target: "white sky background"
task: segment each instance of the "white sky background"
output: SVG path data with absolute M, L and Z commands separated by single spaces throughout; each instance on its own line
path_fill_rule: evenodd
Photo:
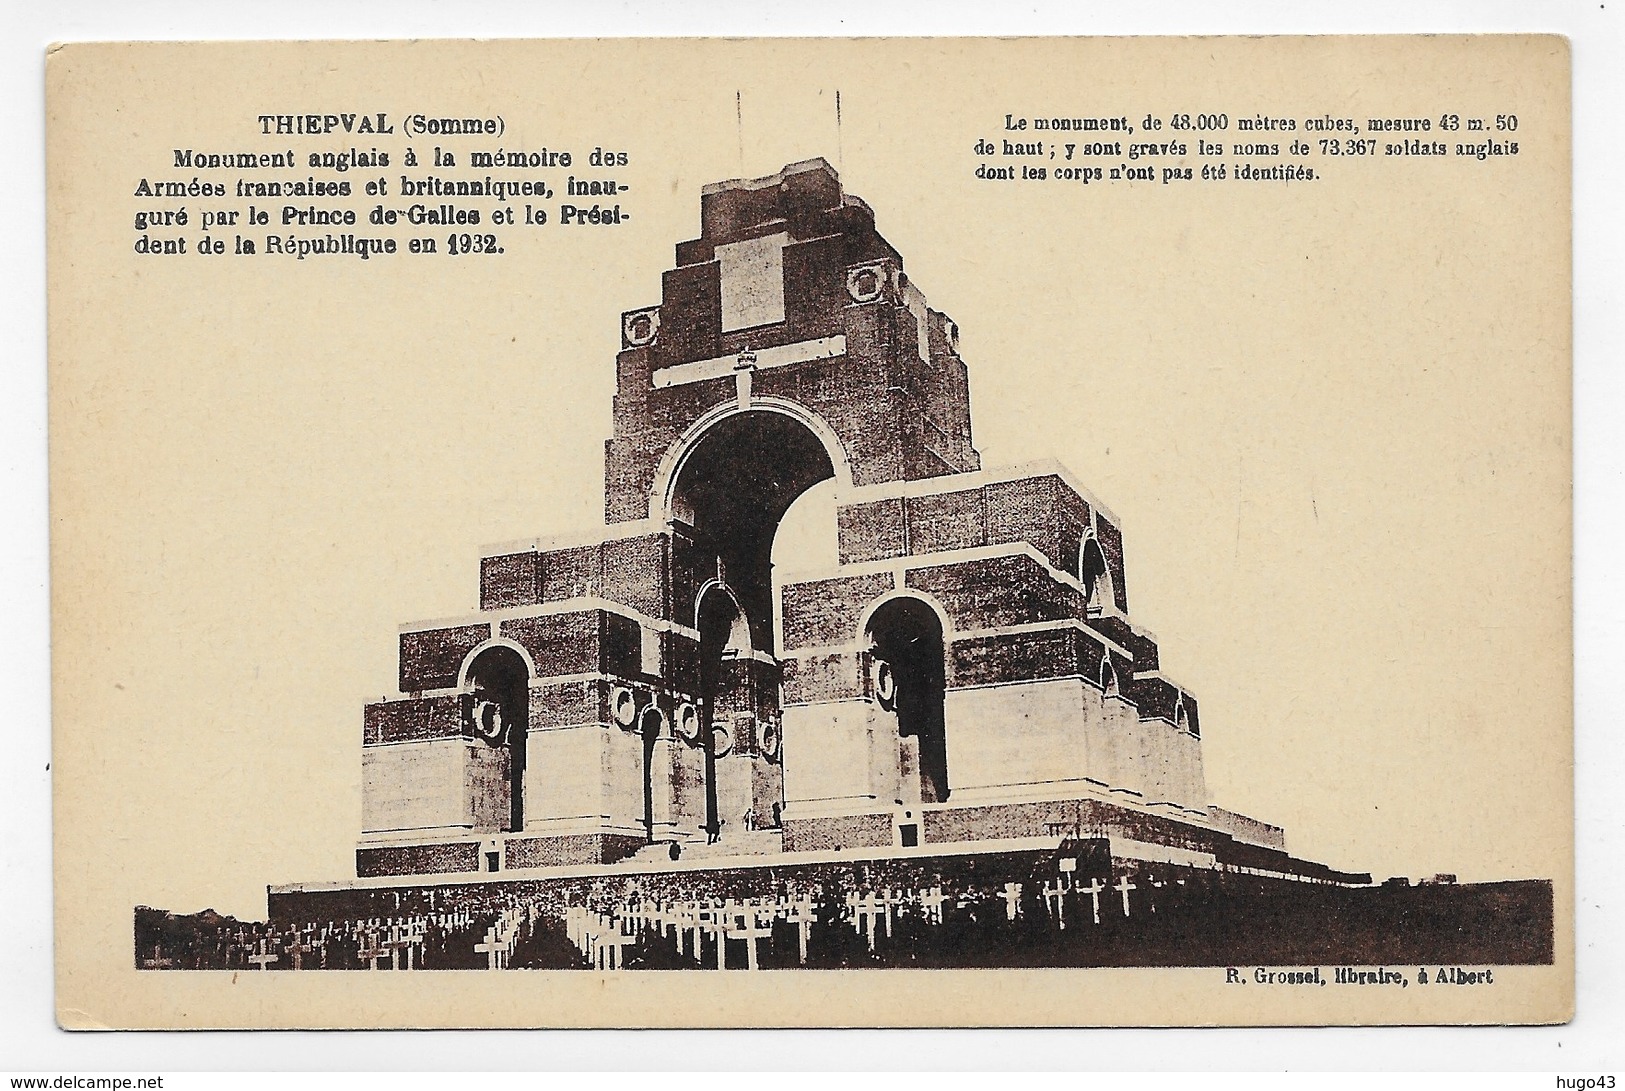
M 759 5 L 714 6 L 682 23 L 621 5 L 598 15 L 486 4 L 455 15 L 432 3 L 379 5 L 279 4 L 274 21 L 250 12 L 231 17 L 203 5 L 170 3 L 136 16 L 108 5 L 62 4 L 45 14 L 11 12 L 7 49 L 8 192 L 28 219 L 14 224 L 6 307 L 15 350 L 7 355 L 3 470 L 13 511 L 5 589 L 12 748 L 0 787 L 9 835 L 0 850 L 0 926 L 18 939 L 0 951 L 0 983 L 0 1032 L 0 1062 L 64 1067 L 278 1066 L 293 1051 L 276 1035 L 70 1037 L 52 1028 L 50 1011 L 49 785 L 43 326 L 40 147 L 42 46 L 52 39 L 239 37 L 562 36 L 611 33 L 1062 33 L 1313 32 L 1461 30 L 1556 31 L 1574 35 L 1576 150 L 1576 505 L 1577 759 L 1580 1019 L 1573 1028 L 1511 1031 L 1161 1033 L 1152 1057 L 1142 1033 L 1091 1034 L 1089 1049 L 1102 1065 L 1189 1064 L 1196 1055 L 1166 1044 L 1187 1039 L 1212 1066 L 1334 1065 L 1556 1067 L 1620 1057 L 1600 1029 L 1619 1019 L 1620 940 L 1603 928 L 1602 906 L 1619 903 L 1620 812 L 1610 802 L 1622 771 L 1620 739 L 1602 700 L 1622 648 L 1620 582 L 1609 566 L 1620 506 L 1618 327 L 1620 229 L 1610 204 L 1618 190 L 1618 126 L 1601 112 L 1619 109 L 1620 16 L 1602 5 L 1477 5 L 1468 21 L 1447 5 L 1407 3 L 1304 15 L 1291 6 L 1168 5 L 1157 21 L 1048 9 L 923 12 L 924 5 L 774 12 Z M 911 1035 L 909 1054 L 942 1063 L 1077 1064 L 1075 1037 L 1021 1034 L 1021 1053 L 987 1054 L 987 1035 Z M 298 1055 L 313 1065 L 434 1063 L 447 1037 L 306 1035 Z M 626 1036 L 611 1050 L 606 1035 L 550 1035 L 552 1064 L 661 1063 L 660 1035 Z M 831 1061 L 815 1035 L 757 1035 L 746 1053 L 762 1064 L 821 1066 Z M 843 1038 L 842 1063 L 896 1064 L 884 1035 Z M 481 1045 L 482 1063 L 534 1065 L 535 1054 L 510 1036 Z M 1180 608 L 1140 598 L 1160 636 L 1176 635 Z M 880 229 L 911 257 L 895 231 L 907 214 L 876 203 Z M 578 521 L 558 512 L 534 532 L 574 531 Z M 433 612 L 401 600 L 399 621 Z M 970 334 L 976 318 L 961 304 L 952 312 Z M 1134 587 L 1134 527 L 1129 527 L 1130 584 Z M 911 264 L 929 294 L 931 270 Z M 1261 1060 L 1260 1039 L 1275 1052 Z

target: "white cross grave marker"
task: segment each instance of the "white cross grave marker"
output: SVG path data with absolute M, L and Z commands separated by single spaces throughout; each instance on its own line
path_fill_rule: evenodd
M 401 970 L 401 955 L 406 954 L 407 969 L 412 969 L 410 950 L 413 943 L 409 928 L 400 924 L 391 925 L 389 940 L 382 945 L 389 949 L 392 970 Z
M 873 951 L 876 945 L 876 924 L 883 913 L 889 914 L 889 904 L 884 900 L 871 893 L 864 895 L 861 899 L 854 895 L 848 895 L 848 904 L 853 913 L 853 921 L 855 929 L 865 935 L 869 949 Z
M 1097 925 L 1101 924 L 1100 915 L 1100 894 L 1108 888 L 1098 878 L 1093 878 L 1089 885 L 1079 888 L 1083 892 L 1089 894 L 1092 905 L 1093 923 Z
M 699 912 L 699 927 L 712 934 L 716 945 L 716 970 L 725 969 L 725 936 L 728 925 L 720 909 L 706 909 Z M 697 943 L 696 952 L 698 958 L 699 947 Z
M 941 887 L 937 886 L 930 889 L 921 894 L 919 900 L 926 913 L 928 920 L 934 924 L 941 924 L 943 920 L 943 904 L 948 900 Z
M 747 970 L 759 970 L 758 944 L 761 939 L 772 937 L 771 917 L 768 918 L 768 926 L 763 928 L 761 915 L 756 911 L 748 908 L 742 913 L 730 913 L 732 924 L 724 933 L 728 939 L 739 939 L 745 941 L 747 956 Z
M 810 927 L 814 920 L 813 899 L 809 896 L 804 896 L 790 903 L 784 918 L 798 927 L 799 964 L 805 965 L 808 955 L 808 939 Z
M 256 968 L 263 971 L 267 969 L 269 964 L 280 961 L 280 956 L 275 952 L 269 950 L 269 939 L 260 939 L 258 952 L 248 957 L 249 962 L 256 964 Z
M 1129 893 L 1138 888 L 1125 873 L 1114 889 L 1120 892 L 1124 916 L 1128 918 L 1131 914 Z
M 606 929 L 597 938 L 599 956 L 597 969 L 615 971 L 624 968 L 623 948 L 637 943 L 637 936 L 623 933 L 609 921 L 605 920 Z
M 498 938 L 497 929 L 494 925 L 487 930 L 484 942 L 476 944 L 474 949 L 478 953 L 486 954 L 488 961 L 487 969 L 492 970 L 506 967 L 508 951 L 508 945 L 505 941 Z
M 1047 904 L 1051 904 L 1051 912 L 1056 918 L 1059 930 L 1065 930 L 1066 926 L 1064 914 L 1064 898 L 1069 888 L 1063 881 L 1057 881 L 1053 883 L 1046 883 L 1043 889 L 1043 893 Z
M 1012 922 L 1016 920 L 1019 913 L 1022 885 L 1014 882 L 1007 882 L 1004 887 L 1002 895 L 1007 903 L 1007 919 Z

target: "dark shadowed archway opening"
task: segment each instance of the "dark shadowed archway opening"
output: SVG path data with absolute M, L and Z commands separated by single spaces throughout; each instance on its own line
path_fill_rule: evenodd
M 494 646 L 480 653 L 469 667 L 468 682 L 471 693 L 470 714 L 475 735 L 492 747 L 507 749 L 509 756 L 507 792 L 508 801 L 505 831 L 523 830 L 525 753 L 528 728 L 528 691 L 529 671 L 523 658 L 512 647 Z
M 871 657 L 871 674 L 875 698 L 882 708 L 895 713 L 904 773 L 917 769 L 920 803 L 946 802 L 950 792 L 944 718 L 945 672 L 943 627 L 936 611 L 917 598 L 901 597 L 885 602 L 872 615 L 866 631 Z
M 719 810 L 716 779 L 717 739 L 716 717 L 719 694 L 723 685 L 725 667 L 742 654 L 748 655 L 751 649 L 748 623 L 733 595 L 720 585 L 712 585 L 702 596 L 697 608 L 697 628 L 700 635 L 700 687 L 701 741 L 704 758 L 705 802 L 705 821 L 703 827 L 711 843 L 720 839 L 722 822 Z
M 647 842 L 654 842 L 657 823 L 663 825 L 668 821 L 670 806 L 670 780 L 671 762 L 669 750 L 671 732 L 667 719 L 659 708 L 652 705 L 645 709 L 638 720 L 642 744 L 643 764 L 643 821 Z
M 811 487 L 835 476 L 835 469 L 823 444 L 807 425 L 781 412 L 754 410 L 729 416 L 707 430 L 684 459 L 673 483 L 671 502 L 673 522 L 700 549 L 716 557 L 720 578 L 734 595 L 750 627 L 753 647 L 773 648 L 772 544 L 781 520 L 794 502 Z
M 1113 603 L 1113 593 L 1109 572 L 1103 552 L 1097 540 L 1091 536 L 1085 540 L 1081 548 L 1079 572 L 1086 594 L 1086 611 L 1089 616 L 1098 616 L 1107 605 Z

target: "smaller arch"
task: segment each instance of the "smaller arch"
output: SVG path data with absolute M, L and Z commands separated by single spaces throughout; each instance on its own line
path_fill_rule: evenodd
M 945 648 L 953 642 L 955 630 L 952 619 L 944 605 L 931 593 L 909 588 L 887 592 L 871 601 L 860 615 L 855 634 L 855 642 L 859 648 L 867 648 L 872 619 L 877 612 L 891 602 L 901 598 L 907 598 L 919 601 L 934 611 L 941 627 Z
M 671 765 L 669 753 L 663 753 L 661 745 L 671 739 L 670 721 L 657 703 L 651 703 L 642 709 L 635 722 L 636 731 L 641 741 L 643 794 L 643 822 L 646 840 L 651 843 L 655 840 L 656 825 L 669 819 L 672 787 L 670 781 Z
M 713 578 L 702 584 L 695 597 L 693 629 L 702 634 L 708 633 L 710 624 L 720 623 L 722 610 L 731 609 L 732 615 L 727 639 L 722 648 L 723 655 L 744 658 L 750 657 L 754 650 L 747 616 L 732 590 L 719 579 Z M 727 606 L 717 605 L 719 597 L 726 600 Z
M 1120 697 L 1121 693 L 1118 675 L 1109 653 L 1102 657 L 1099 682 L 1104 697 Z
M 1200 728 L 1199 719 L 1195 720 L 1190 716 L 1189 706 L 1185 699 L 1186 695 L 1182 691 L 1176 704 L 1175 717 L 1176 726 L 1192 735 L 1193 737 L 1200 738 Z
M 943 611 L 921 595 L 890 594 L 866 613 L 863 661 L 871 675 L 870 696 L 897 732 L 899 768 L 898 802 L 946 803 L 951 792 L 945 714 L 948 649 Z
M 502 813 L 487 813 L 485 804 L 479 804 L 480 823 L 499 822 L 502 829 L 516 831 L 524 828 L 527 738 L 529 727 L 529 684 L 534 675 L 534 665 L 522 648 L 495 638 L 471 653 L 460 673 L 466 691 L 463 703 L 468 729 L 492 748 L 506 752 L 505 786 L 501 794 L 488 800 Z
M 1098 616 L 1107 607 L 1115 604 L 1115 594 L 1109 567 L 1097 538 L 1091 533 L 1081 543 L 1078 568 L 1080 581 L 1085 588 L 1085 611 L 1088 616 Z
M 651 704 L 642 710 L 637 721 L 638 731 L 647 740 L 659 740 L 672 738 L 671 724 L 664 711 L 656 704 Z
M 464 658 L 459 668 L 457 688 L 467 690 L 471 684 L 470 671 L 475 662 L 484 653 L 493 648 L 505 648 L 517 653 L 524 665 L 528 679 L 534 679 L 539 676 L 534 661 L 529 652 L 520 644 L 508 638 L 497 637 L 488 639 L 474 647 Z
M 534 666 L 518 648 L 506 643 L 491 642 L 476 653 L 472 653 L 461 673 L 466 691 L 476 695 L 490 689 L 515 690 L 510 699 L 517 704 L 529 704 L 525 694 L 529 682 L 534 676 Z

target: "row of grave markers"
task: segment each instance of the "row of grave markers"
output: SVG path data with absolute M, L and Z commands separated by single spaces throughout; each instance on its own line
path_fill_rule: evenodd
M 773 939 L 775 924 L 784 923 L 796 928 L 799 965 L 807 964 L 809 934 L 816 917 L 814 896 L 783 894 L 772 898 L 623 902 L 603 911 L 576 904 L 564 908 L 565 935 L 595 970 L 618 970 L 626 967 L 627 950 L 653 933 L 670 939 L 679 952 L 702 966 L 727 969 L 727 940 L 744 941 L 746 970 L 761 968 L 761 941 Z M 465 908 L 436 913 L 279 927 L 274 925 L 220 931 L 216 944 L 228 969 L 246 949 L 242 962 L 257 969 L 332 969 L 331 946 L 342 940 L 368 969 L 423 969 L 426 937 L 432 923 L 445 935 L 475 928 L 476 914 Z M 975 894 L 946 894 L 940 885 L 920 890 L 868 889 L 845 895 L 843 918 L 874 952 L 880 934 L 891 940 L 900 913 L 907 907 L 929 924 L 942 925 L 949 910 L 986 902 Z M 1097 877 L 1082 883 L 1064 859 L 1059 875 L 1038 887 L 1048 915 L 1059 930 L 1067 929 L 1066 900 L 1088 896 L 1092 924 L 1101 925 L 1101 897 L 1116 893 L 1125 919 L 1133 914 L 1131 894 L 1142 889 L 1126 873 L 1111 887 Z M 510 969 L 520 938 L 533 932 L 543 912 L 540 900 L 513 901 L 498 912 L 473 951 L 486 956 L 486 969 Z M 1023 914 L 1024 883 L 1011 881 L 994 893 L 994 904 L 1003 899 L 1007 919 L 1013 923 Z M 174 969 L 180 961 L 154 947 L 151 958 L 140 959 L 142 969 Z M 1155 912 L 1155 900 L 1142 900 L 1141 909 Z M 1168 885 L 1151 877 L 1152 889 Z
M 760 969 L 760 941 L 772 938 L 775 923 L 784 922 L 797 927 L 799 965 L 807 963 L 809 931 L 816 917 L 813 897 L 767 899 L 624 903 L 607 912 L 572 905 L 565 910 L 566 935 L 595 970 L 625 969 L 626 950 L 651 933 L 671 938 L 680 953 L 705 966 L 708 945 L 716 969 L 726 969 L 726 940 L 744 940 L 747 969 Z M 941 886 L 921 890 L 866 890 L 846 895 L 844 917 L 873 951 L 882 932 L 890 940 L 898 915 L 904 906 L 920 910 L 924 921 L 938 925 L 944 923 L 946 906 L 962 907 L 966 899 L 945 893 Z M 1089 896 L 1093 925 L 1101 924 L 1101 896 L 1111 891 L 1118 894 L 1124 918 L 1132 916 L 1132 892 L 1142 889 L 1125 874 L 1110 888 L 1097 877 L 1084 884 L 1067 872 L 1044 884 L 1040 892 L 1058 929 L 1066 929 L 1065 904 L 1069 896 Z M 998 894 L 1006 903 L 1007 919 L 1013 922 L 1020 916 L 1024 885 L 1008 881 Z
M 368 969 L 378 970 L 386 958 L 392 970 L 422 968 L 424 942 L 431 922 L 448 933 L 472 926 L 473 916 L 467 909 L 427 915 L 297 925 L 284 929 L 275 925 L 223 930 L 217 934 L 217 947 L 226 968 L 233 968 L 240 952 L 245 952 L 241 962 L 258 970 L 286 967 L 295 970 L 331 968 L 330 948 L 341 942 L 354 944 L 356 959 L 368 962 Z M 161 945 L 154 946 L 151 957 L 140 960 L 141 969 L 175 969 L 181 960 L 163 955 Z
M 685 902 L 666 905 L 650 902 L 623 905 L 608 914 L 573 905 L 565 913 L 566 934 L 595 970 L 625 969 L 624 949 L 638 943 L 651 933 L 670 938 L 680 953 L 705 965 L 705 940 L 710 939 L 715 968 L 726 969 L 726 940 L 743 940 L 746 945 L 746 969 L 760 969 L 760 942 L 771 939 L 775 922 L 784 921 L 797 925 L 800 964 L 806 964 L 808 935 L 813 919 L 813 898 L 804 897 L 793 899 L 724 900 L 709 902 Z
M 1119 892 L 1123 918 L 1132 917 L 1131 893 L 1139 888 L 1127 874 L 1122 875 L 1115 886 L 1109 888 L 1097 877 L 1084 884 L 1075 880 L 1075 872 L 1063 871 L 1057 879 L 1044 882 L 1041 893 L 1046 905 L 1059 930 L 1067 929 L 1065 913 L 1066 900 L 1069 895 L 1078 896 L 1086 895 L 1090 898 L 1092 924 L 1101 925 L 1100 896 L 1109 890 Z M 1022 885 L 1018 883 L 1007 883 L 1002 893 L 1007 903 L 1008 918 L 1013 922 L 1019 914 Z

